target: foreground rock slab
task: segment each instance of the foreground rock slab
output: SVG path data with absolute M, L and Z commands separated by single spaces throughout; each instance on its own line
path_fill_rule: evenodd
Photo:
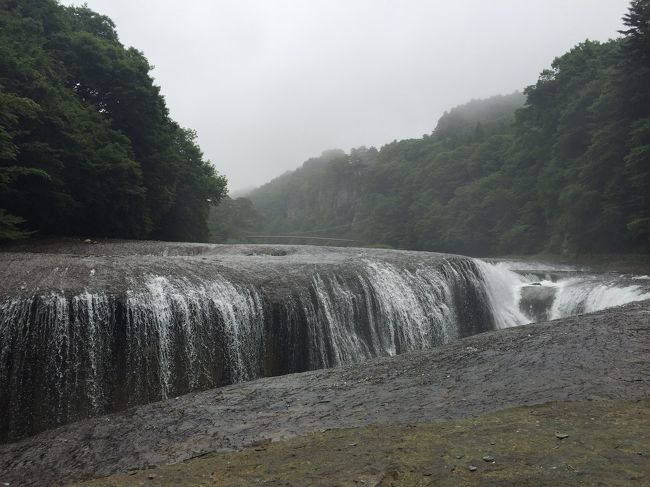
M 636 402 L 615 401 L 557 402 L 537 406 L 508 409 L 474 419 L 404 425 L 385 425 L 333 430 L 315 433 L 285 441 L 252 447 L 236 452 L 211 454 L 175 465 L 117 475 L 81 484 L 86 487 L 123 487 L 137 485 L 157 487 L 208 485 L 221 486 L 257 485 L 387 486 L 423 486 L 494 485 L 527 486 L 588 485 L 647 485 L 650 481 L 650 399 Z M 558 429 L 572 433 L 561 442 L 553 432 Z
M 327 429 L 383 424 L 409 423 L 472 417 L 505 408 L 545 403 L 550 401 L 620 399 L 634 400 L 650 397 L 650 307 L 647 301 L 588 315 L 478 335 L 429 351 L 373 360 L 354 366 L 264 379 L 188 395 L 131 409 L 124 412 L 71 424 L 16 443 L 0 446 L 0 481 L 16 485 L 56 485 L 178 462 L 214 451 L 241 448 L 266 439 L 277 440 Z M 489 454 L 498 458 L 498 451 L 482 451 L 473 464 L 485 469 L 482 455 Z M 560 425 L 549 433 L 551 441 L 560 441 L 553 435 L 564 428 Z M 573 441 L 571 436 L 561 442 Z

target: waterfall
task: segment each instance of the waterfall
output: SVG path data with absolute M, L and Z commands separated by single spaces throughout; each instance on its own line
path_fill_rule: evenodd
M 485 307 L 486 299 L 477 269 L 472 265 L 449 264 L 441 268 L 421 267 L 414 270 L 404 270 L 384 262 L 364 261 L 360 270 L 350 281 L 338 275 L 314 276 L 312 285 L 315 300 L 300 299 L 298 305 L 307 311 L 307 321 L 321 352 L 321 363 L 311 365 L 317 368 L 351 364 L 374 356 L 388 356 L 404 352 L 433 347 L 468 334 L 464 330 L 469 323 L 485 330 L 492 328 L 492 321 Z M 462 324 L 459 315 L 463 313 L 466 323 Z M 458 297 L 463 303 L 459 310 Z
M 557 319 L 584 313 L 593 312 L 635 301 L 650 299 L 650 276 L 627 276 L 619 274 L 602 275 L 594 274 L 569 266 L 556 266 L 524 262 L 502 262 L 492 263 L 476 260 L 483 276 L 490 305 L 497 327 L 503 328 L 552 319 Z
M 181 271 L 127 274 L 123 288 L 97 287 L 95 269 L 90 272 L 91 279 L 80 289 L 21 289 L 15 294 L 0 298 L 0 424 L 0 440 L 11 440 L 71 421 L 190 392 L 261 377 L 350 364 L 373 357 L 431 348 L 475 333 L 598 309 L 650 297 L 648 281 L 578 274 L 572 269 L 489 262 L 453 256 L 420 257 L 410 253 L 377 253 L 377 258 L 370 252 L 340 265 L 313 265 L 285 278 L 285 272 L 269 272 L 269 278 L 254 280 L 249 272 L 199 272 L 184 261 Z M 256 254 L 263 264 L 273 257 Z
M 587 276 L 582 278 L 569 278 L 554 283 L 550 283 L 546 285 L 557 286 L 557 293 L 550 314 L 551 319 L 555 319 L 582 313 L 587 313 L 636 301 L 650 299 L 650 291 L 644 290 L 641 285 L 622 285 L 615 279 L 602 280 L 595 276 Z M 645 282 L 650 284 L 650 278 Z
M 521 289 L 525 282 L 524 278 L 510 269 L 508 265 L 501 263 L 493 264 L 477 259 L 476 261 L 483 276 L 491 310 L 497 327 L 504 328 L 521 325 L 533 321 L 520 310 L 519 304 L 521 296 Z
M 363 259 L 349 270 L 315 270 L 307 286 L 278 301 L 261 288 L 217 274 L 208 279 L 191 276 L 176 277 L 148 274 L 130 280 L 124 293 L 87 289 L 71 294 L 62 289 L 23 295 L 0 301 L 0 407 L 7 412 L 0 420 L 0 438 L 13 439 L 59 424 L 197 390 L 272 375 L 350 364 L 372 357 L 429 348 L 469 334 L 494 328 L 478 268 L 468 259 L 454 258 L 435 266 L 417 265 L 407 269 L 381 260 Z

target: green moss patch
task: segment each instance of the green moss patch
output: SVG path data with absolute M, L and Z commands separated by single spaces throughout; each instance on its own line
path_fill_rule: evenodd
M 551 485 L 648 485 L 650 481 L 650 400 L 632 402 L 616 401 L 563 402 L 505 410 L 474 419 L 410 425 L 384 425 L 319 432 L 285 441 L 253 445 L 240 451 L 209 454 L 183 463 L 108 477 L 78 485 L 102 487 L 114 486 L 275 485 L 423 486 L 494 485 L 530 486 Z

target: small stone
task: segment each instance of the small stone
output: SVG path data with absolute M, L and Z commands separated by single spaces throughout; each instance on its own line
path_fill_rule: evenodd
M 458 459 L 462 459 L 464 455 L 460 454 L 462 455 L 457 455 L 456 458 Z
M 156 475 L 152 473 L 148 475 L 148 479 L 152 480 L 156 478 Z
M 472 472 L 476 471 L 477 469 L 477 467 L 473 465 L 469 465 L 468 470 Z
M 557 438 L 561 440 L 565 439 L 569 437 L 569 435 L 564 433 L 556 432 L 555 434 L 556 438 Z
M 256 449 L 256 451 L 261 451 L 265 450 L 267 446 L 271 444 L 273 439 L 269 438 L 263 438 L 253 442 L 250 446 L 255 447 L 261 448 L 261 450 Z
M 495 458 L 493 456 L 489 455 L 485 455 L 481 458 L 486 462 L 494 462 L 495 460 Z

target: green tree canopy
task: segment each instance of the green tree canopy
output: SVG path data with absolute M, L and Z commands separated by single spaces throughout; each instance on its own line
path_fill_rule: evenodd
M 266 231 L 278 229 L 285 233 L 337 226 L 342 237 L 403 248 L 485 255 L 547 251 L 570 253 L 583 252 L 650 251 L 650 0 L 633 0 L 624 21 L 623 37 L 605 43 L 586 41 L 556 59 L 524 93 L 473 101 L 444 114 L 433 133 L 418 139 L 396 141 L 384 146 L 363 164 L 353 167 L 350 155 L 339 153 L 335 159 L 320 157 L 314 169 L 306 165 L 275 180 L 250 194 Z
M 113 21 L 85 7 L 65 7 L 52 0 L 0 0 L 0 209 L 0 238 L 12 238 L 33 231 L 56 234 L 138 238 L 151 237 L 179 240 L 204 240 L 208 237 L 207 218 L 210 205 L 217 203 L 225 192 L 226 182 L 204 158 L 196 143 L 196 134 L 179 126 L 171 119 L 163 97 L 150 74 L 152 68 L 142 53 L 120 44 Z

